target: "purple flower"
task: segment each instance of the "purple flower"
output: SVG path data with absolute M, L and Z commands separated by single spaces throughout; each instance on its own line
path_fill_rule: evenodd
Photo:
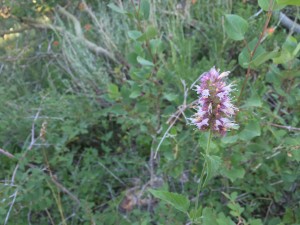
M 211 129 L 213 131 L 222 135 L 225 135 L 228 130 L 236 128 L 238 126 L 230 118 L 239 110 L 231 103 L 230 94 L 232 90 L 233 85 L 231 84 L 227 85 L 223 80 L 223 78 L 228 76 L 230 72 L 224 72 L 220 74 L 218 70 L 213 67 L 201 77 L 200 85 L 196 85 L 196 91 L 199 96 L 197 107 L 197 112 L 190 119 L 192 124 L 197 126 L 198 129 L 203 131 Z

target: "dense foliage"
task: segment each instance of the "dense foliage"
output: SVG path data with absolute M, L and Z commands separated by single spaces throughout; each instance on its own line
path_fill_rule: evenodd
M 0 160 L 1 179 L 0 186 L 0 223 L 5 224 L 105 224 L 131 224 L 186 224 L 197 223 L 205 225 L 225 225 L 235 224 L 266 225 L 300 224 L 300 120 L 300 59 L 299 4 L 297 0 L 222 1 L 190 0 L 177 1 L 169 0 L 113 1 L 5 0 L 0 3 L 0 95 Z M 234 85 L 235 105 L 240 109 L 234 119 L 240 127 L 223 136 L 213 135 L 210 145 L 211 156 L 204 156 L 209 134 L 189 125 L 192 117 L 197 96 L 194 90 L 201 74 L 214 66 L 224 71 L 232 71 L 226 80 Z M 197 187 L 202 169 L 208 161 L 207 184 L 196 197 Z M 283 24 L 283 15 L 294 22 L 290 27 Z M 200 208 L 189 212 L 199 198 Z

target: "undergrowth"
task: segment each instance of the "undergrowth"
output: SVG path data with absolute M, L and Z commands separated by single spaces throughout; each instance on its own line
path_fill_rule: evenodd
M 243 224 L 260 225 L 299 224 L 299 176 L 300 146 L 299 129 L 299 41 L 299 34 L 291 32 L 279 24 L 279 10 L 273 13 L 267 30 L 263 29 L 268 17 L 267 10 L 253 17 L 261 7 L 255 1 L 179 1 L 110 1 L 75 1 L 65 5 L 64 1 L 53 0 L 48 2 L 40 1 L 29 3 L 4 1 L 3 6 L 11 7 L 10 18 L 0 18 L 5 30 L 22 28 L 25 24 L 27 30 L 14 34 L 7 34 L 1 38 L 0 89 L 0 141 L 1 145 L 0 222 L 7 224 L 192 224 L 184 215 L 150 194 L 149 189 L 176 192 L 186 196 L 193 203 L 200 198 L 202 224 L 208 225 Z M 210 152 L 221 159 L 221 163 L 213 177 L 199 195 L 195 195 L 204 161 L 200 153 L 205 151 L 208 134 L 188 126 L 190 117 L 194 113 L 193 104 L 196 94 L 191 88 L 203 72 L 215 66 L 223 71 L 231 71 L 228 81 L 235 83 L 235 102 L 240 110 L 236 117 L 240 129 L 228 132 L 224 138 L 213 137 Z M 226 21 L 232 14 L 242 16 L 247 22 L 249 27 L 243 39 L 237 40 L 231 38 Z M 260 59 L 255 56 L 249 60 L 248 49 L 252 50 L 263 30 L 266 34 L 257 49 Z M 299 22 L 299 15 L 291 13 L 290 17 Z M 79 23 L 74 22 L 72 14 Z

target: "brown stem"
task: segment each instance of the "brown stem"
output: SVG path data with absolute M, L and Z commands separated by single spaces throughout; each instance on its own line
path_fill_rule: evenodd
M 270 0 L 270 3 L 267 15 L 267 19 L 264 25 L 262 33 L 261 33 L 257 42 L 253 50 L 254 51 L 250 51 L 250 55 L 248 69 L 247 67 L 246 77 L 242 85 L 242 87 L 237 101 L 237 105 L 239 105 L 241 100 L 242 95 L 246 86 L 248 80 L 250 76 L 251 71 L 251 67 L 250 63 L 252 60 L 259 46 L 260 45 L 266 31 L 268 27 L 272 14 L 272 9 L 274 4 L 274 0 Z M 248 48 L 249 50 L 249 47 Z

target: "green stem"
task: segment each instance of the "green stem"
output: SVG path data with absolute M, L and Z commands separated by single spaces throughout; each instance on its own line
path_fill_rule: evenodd
M 201 189 L 203 188 L 203 184 L 204 176 L 206 170 L 207 164 L 205 159 L 203 166 L 201 174 L 199 183 L 198 185 L 196 198 L 195 209 L 196 211 L 198 208 L 199 201 L 200 195 L 199 197 Z M 206 154 L 207 155 L 209 155 L 210 145 L 212 136 L 212 132 L 213 131 L 209 130 L 209 135 L 207 143 Z

